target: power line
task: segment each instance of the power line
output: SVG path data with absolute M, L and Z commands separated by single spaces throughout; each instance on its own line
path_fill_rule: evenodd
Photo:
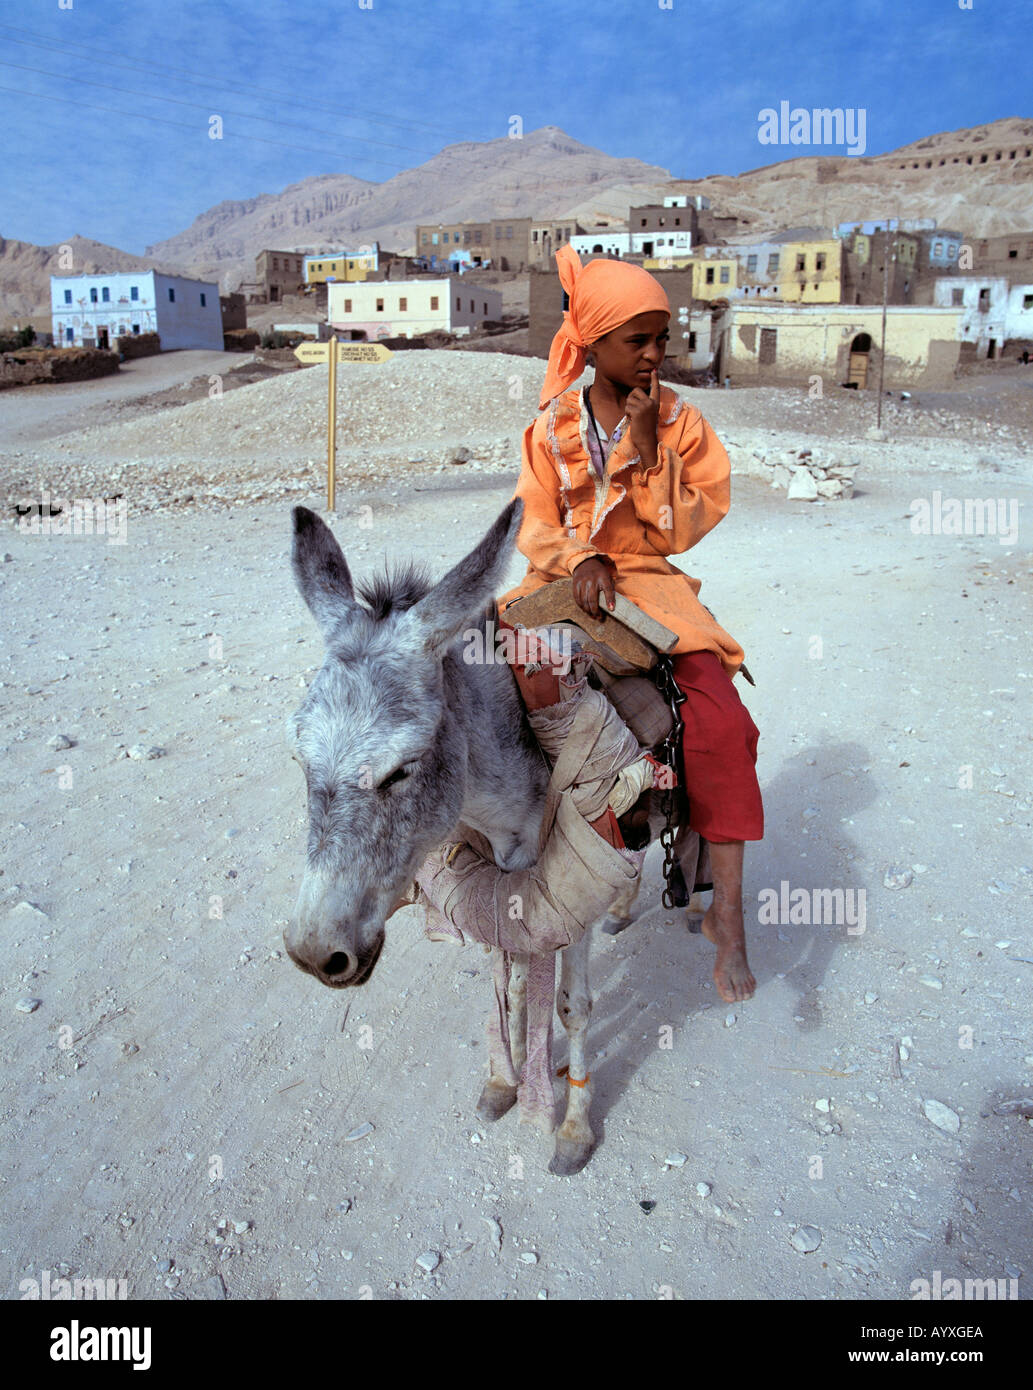
M 145 72 L 175 74 L 190 85 L 230 87 L 249 95 L 263 95 L 294 101 L 298 100 L 298 93 L 240 83 L 221 77 L 200 78 L 188 75 L 192 71 L 173 66 L 138 63 L 117 63 L 108 57 L 108 51 L 81 44 L 69 44 L 62 41 L 34 37 L 30 39 L 10 38 L 10 42 L 47 49 L 72 57 L 78 56 L 76 50 L 86 54 L 104 56 L 107 66 Z M 334 103 L 306 97 L 306 105 L 321 108 L 351 119 L 359 119 L 374 124 L 382 124 L 422 130 L 463 140 L 471 138 L 467 134 L 417 121 L 400 119 L 366 111 L 348 111 Z M 0 23 L 0 28 L 19 34 L 32 34 L 32 31 Z
M 223 112 L 212 112 L 212 103 L 197 103 L 178 98 L 144 92 L 83 78 L 76 74 L 61 73 L 0 60 L 0 66 L 75 82 L 79 85 L 85 85 L 145 99 L 183 106 L 222 116 Z M 316 128 L 313 133 L 350 140 L 358 143 L 382 146 L 420 155 L 428 158 L 434 155 L 436 151 L 417 150 L 387 142 L 345 135 L 341 136 L 335 131 Z M 289 125 L 305 130 L 312 129 L 298 122 L 282 121 L 271 117 L 257 116 L 224 108 L 224 114 L 247 120 L 262 121 L 276 125 Z M 400 165 L 387 165 L 393 168 L 405 168 Z M 246 136 L 257 139 L 261 137 Z

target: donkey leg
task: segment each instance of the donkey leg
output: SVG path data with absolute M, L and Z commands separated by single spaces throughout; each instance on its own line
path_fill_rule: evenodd
M 521 955 L 512 959 L 506 991 L 506 1005 L 509 1027 L 509 1059 L 503 1059 L 500 1053 L 503 1043 L 489 1028 L 489 1077 L 483 1088 L 476 1107 L 477 1116 L 489 1123 L 498 1120 L 513 1107 L 517 1100 L 518 1088 L 506 1078 L 512 1074 L 509 1065 L 510 1058 L 517 1078 L 521 1075 L 526 1055 L 526 1003 L 527 959 Z
M 601 924 L 601 930 L 608 935 L 617 935 L 630 925 L 632 920 L 632 912 L 641 884 L 641 875 L 620 891 Z
M 555 1151 L 548 1168 L 552 1174 L 570 1175 L 582 1170 L 591 1155 L 595 1141 L 588 1119 L 591 1097 L 586 1060 L 587 1033 L 592 1004 L 589 987 L 588 968 L 591 932 L 587 929 L 579 941 L 561 952 L 561 977 L 557 1006 L 569 1040 L 568 1097 L 565 1118 L 556 1135 Z

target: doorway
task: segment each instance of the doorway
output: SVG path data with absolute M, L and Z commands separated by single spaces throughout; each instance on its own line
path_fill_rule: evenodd
M 849 368 L 847 385 L 858 390 L 864 390 L 866 386 L 868 370 L 869 358 L 872 342 L 870 335 L 866 333 L 861 333 L 856 336 L 851 344 L 849 355 Z

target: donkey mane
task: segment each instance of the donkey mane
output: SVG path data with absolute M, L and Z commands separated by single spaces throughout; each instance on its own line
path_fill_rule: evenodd
M 393 613 L 410 609 L 432 589 L 433 583 L 427 567 L 415 561 L 408 561 L 386 569 L 381 573 L 356 581 L 355 588 L 358 596 L 368 609 L 374 622 L 380 622 Z

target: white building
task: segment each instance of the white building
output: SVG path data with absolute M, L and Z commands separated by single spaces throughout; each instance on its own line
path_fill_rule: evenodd
M 1006 340 L 1020 339 L 1025 340 L 1033 339 L 1033 284 L 1012 285 L 1009 291 L 1006 319 Z
M 487 320 L 502 320 L 502 295 L 500 291 L 474 285 L 467 276 L 450 275 L 439 278 L 353 282 L 331 282 L 328 286 L 328 322 L 332 331 L 354 341 L 373 341 L 383 338 L 419 336 L 432 331 L 441 331 L 463 336 L 473 327 Z
M 960 322 L 960 336 L 962 341 L 976 343 L 977 356 L 993 359 L 999 356 L 1004 343 L 1009 336 L 1017 336 L 1008 332 L 1009 300 L 1009 284 L 1006 277 L 941 276 L 934 282 L 934 306 L 963 308 Z
M 627 227 L 613 226 L 601 226 L 570 237 L 569 243 L 582 259 L 595 255 L 608 255 L 620 258 L 631 253 L 631 235 Z
M 114 348 L 117 337 L 158 332 L 162 350 L 191 349 L 223 350 L 223 331 L 218 285 L 150 270 L 73 276 L 50 276 L 54 346 L 79 346 Z

